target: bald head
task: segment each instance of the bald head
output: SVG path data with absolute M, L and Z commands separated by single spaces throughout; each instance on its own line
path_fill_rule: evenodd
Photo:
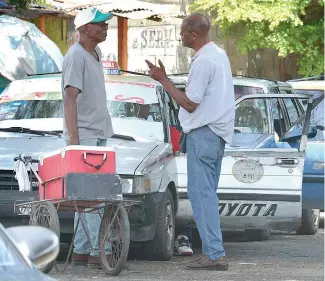
M 209 33 L 210 27 L 210 23 L 209 19 L 205 16 L 199 13 L 195 13 L 186 17 L 183 22 L 187 27 L 189 32 L 194 32 L 202 36 L 207 36 Z
M 181 27 L 181 31 L 180 33 L 183 46 L 191 48 L 196 51 L 209 42 L 210 42 L 209 36 L 210 26 L 210 22 L 207 17 L 203 15 L 198 13 L 194 13 L 186 17 L 183 21 Z

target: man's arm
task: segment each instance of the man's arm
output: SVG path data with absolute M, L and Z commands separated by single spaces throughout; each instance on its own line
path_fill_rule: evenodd
M 162 79 L 160 83 L 164 86 L 165 89 L 171 96 L 179 106 L 180 106 L 190 113 L 192 113 L 195 111 L 199 104 L 195 103 L 188 98 L 185 93 L 175 87 L 173 83 L 166 77 L 167 78 L 163 80 Z
M 76 102 L 80 89 L 76 88 L 69 86 L 68 85 L 65 89 L 64 110 L 65 120 L 69 136 L 69 144 L 72 145 L 78 145 L 80 144 L 79 140 L 79 136 L 77 124 L 77 102 Z
M 165 70 L 164 66 L 160 60 L 158 62 L 161 67 L 157 67 L 147 60 L 145 61 L 150 69 L 149 74 L 152 78 L 160 82 L 175 101 L 176 103 L 190 113 L 194 112 L 200 103 L 202 99 L 206 89 L 209 82 L 209 73 L 207 72 L 208 62 L 201 61 L 191 68 L 191 72 L 188 79 L 186 94 L 184 94 L 181 90 L 177 89 L 167 76 Z
M 67 60 L 62 70 L 62 74 L 64 94 L 64 115 L 67 129 L 69 136 L 69 145 L 80 145 L 79 136 L 77 120 L 77 99 L 78 95 L 82 94 L 83 90 L 83 80 L 84 64 L 84 60 L 82 56 L 78 52 L 74 52 Z

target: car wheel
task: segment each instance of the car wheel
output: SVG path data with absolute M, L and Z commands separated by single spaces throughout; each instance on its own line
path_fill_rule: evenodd
M 167 189 L 163 196 L 163 198 L 157 207 L 156 224 L 154 239 L 150 241 L 144 243 L 144 247 L 145 255 L 148 260 L 167 261 L 171 259 L 173 255 L 173 251 L 175 236 L 175 212 L 173 198 L 171 193 L 169 189 Z
M 270 236 L 270 231 L 265 229 L 245 229 L 245 233 L 248 240 L 251 241 L 264 241 L 269 240 Z
M 297 234 L 300 235 L 314 235 L 317 231 L 319 227 L 320 219 L 320 210 L 318 209 L 303 209 L 302 212 L 302 221 L 301 225 L 296 231 Z

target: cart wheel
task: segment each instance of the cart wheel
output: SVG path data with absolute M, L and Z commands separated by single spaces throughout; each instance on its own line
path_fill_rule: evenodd
M 32 205 L 30 218 L 29 225 L 46 227 L 47 228 L 51 230 L 60 238 L 60 226 L 57 211 L 53 203 L 46 201 L 38 203 Z M 49 273 L 52 269 L 56 261 L 57 260 L 55 260 L 51 262 L 37 269 L 44 273 Z
M 123 205 L 110 205 L 105 208 L 105 210 L 100 227 L 99 236 L 99 245 L 100 249 L 99 251 L 101 262 L 103 268 L 107 274 L 116 276 L 120 273 L 124 266 L 125 266 L 128 254 L 130 242 L 130 231 L 129 220 L 126 212 Z M 107 254 L 106 250 L 111 248 L 111 254 Z

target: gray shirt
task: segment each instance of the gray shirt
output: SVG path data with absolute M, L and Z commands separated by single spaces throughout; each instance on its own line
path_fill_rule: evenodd
M 79 94 L 77 98 L 77 123 L 79 135 L 79 140 L 92 139 L 96 138 L 101 139 L 105 139 L 111 137 L 113 134 L 111 119 L 107 107 L 107 102 L 103 69 L 102 62 L 97 60 L 78 43 L 75 43 L 68 51 L 64 58 L 62 68 L 62 91 L 63 99 L 65 99 L 65 94 L 64 89 L 69 86 L 79 89 Z M 66 125 L 65 119 L 64 118 L 63 130 L 64 136 L 66 140 L 69 140 L 69 136 Z M 100 60 L 101 56 L 100 49 L 96 46 L 96 51 Z
M 208 126 L 214 133 L 223 138 L 226 142 L 231 143 L 234 129 L 235 106 L 234 89 L 230 64 L 226 52 L 214 43 L 210 42 L 199 50 L 195 55 L 192 60 L 190 71 L 186 88 L 186 94 L 189 99 L 195 103 L 199 104 L 195 111 L 191 113 L 180 107 L 179 116 L 179 120 L 184 132 L 187 133 L 199 127 Z

